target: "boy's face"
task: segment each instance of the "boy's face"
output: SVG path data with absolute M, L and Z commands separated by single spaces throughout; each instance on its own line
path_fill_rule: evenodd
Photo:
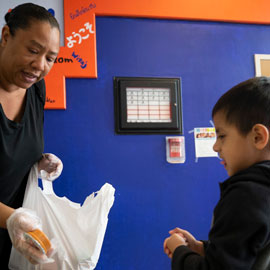
M 247 168 L 255 163 L 256 163 L 255 156 L 255 148 L 252 142 L 252 137 L 251 132 L 245 136 L 242 135 L 234 125 L 229 125 L 226 121 L 225 116 L 223 112 L 217 112 L 213 118 L 216 130 L 217 138 L 213 148 L 219 155 L 222 160 L 221 164 L 223 164 L 229 176 L 231 176 L 240 171 Z

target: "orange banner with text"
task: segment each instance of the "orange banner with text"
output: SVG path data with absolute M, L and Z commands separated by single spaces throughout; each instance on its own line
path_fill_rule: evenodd
M 66 95 L 65 78 L 97 78 L 96 38 L 95 16 L 112 16 L 135 17 L 190 20 L 196 20 L 217 21 L 247 23 L 262 24 L 270 24 L 270 0 L 264 0 L 257 1 L 251 0 L 202 0 L 147 0 L 138 0 L 134 1 L 128 0 L 95 0 L 91 1 L 83 0 L 63 0 L 64 4 L 65 46 L 60 48 L 59 54 L 52 69 L 46 78 L 47 94 L 45 109 L 66 109 Z

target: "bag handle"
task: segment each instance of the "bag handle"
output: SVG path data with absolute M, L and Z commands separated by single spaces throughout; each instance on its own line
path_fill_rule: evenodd
M 52 181 L 48 181 L 48 180 L 41 179 L 42 183 L 42 185 L 44 193 L 49 194 L 54 194 L 53 186 L 52 185 Z M 35 173 L 34 176 L 35 179 L 36 177 L 37 181 L 39 177 L 38 176 L 38 163 L 35 163 L 30 173 Z M 36 182 L 38 183 L 38 181 Z
M 54 194 L 53 185 L 52 186 L 52 181 L 48 181 L 48 180 L 41 179 L 43 188 L 43 192 L 47 194 Z

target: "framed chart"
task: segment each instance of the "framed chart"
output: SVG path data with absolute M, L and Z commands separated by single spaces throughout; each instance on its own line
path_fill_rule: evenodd
M 171 78 L 125 77 L 114 77 L 114 84 L 115 108 L 115 130 L 117 134 L 182 134 L 182 129 L 181 90 L 180 78 Z

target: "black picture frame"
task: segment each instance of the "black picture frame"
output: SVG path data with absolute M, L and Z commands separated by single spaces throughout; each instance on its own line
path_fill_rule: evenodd
M 115 115 L 115 130 L 116 134 L 177 134 L 181 135 L 183 133 L 182 114 L 181 84 L 181 78 L 167 78 L 145 77 L 113 77 L 114 85 L 114 93 Z M 151 120 L 144 122 L 132 122 L 128 121 L 127 90 L 132 88 L 153 89 L 164 89 L 170 93 L 170 122 L 152 122 Z

